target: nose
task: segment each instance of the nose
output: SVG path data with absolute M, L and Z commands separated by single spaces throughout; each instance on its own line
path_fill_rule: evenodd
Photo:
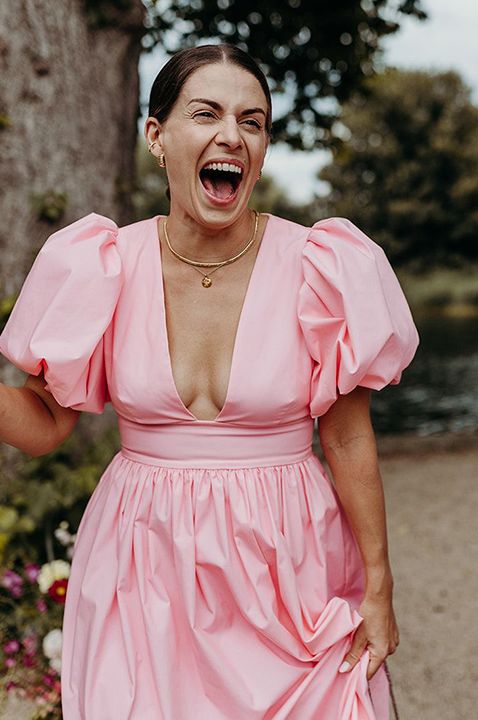
M 216 138 L 216 142 L 219 144 L 223 144 L 234 148 L 242 146 L 242 138 L 237 123 L 236 118 L 231 115 L 222 117 L 221 126 Z

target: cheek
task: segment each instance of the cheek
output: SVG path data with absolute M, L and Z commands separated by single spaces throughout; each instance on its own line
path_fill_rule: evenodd
M 169 156 L 175 160 L 175 174 L 181 174 L 191 173 L 191 169 L 195 169 L 198 164 L 200 158 L 204 153 L 212 139 L 203 131 L 202 133 L 199 129 L 189 127 L 182 133 L 175 133 L 174 137 L 170 136 L 167 144 L 170 149 Z
M 253 138 L 253 145 L 250 147 L 255 157 L 262 159 L 267 151 L 268 144 L 267 139 L 263 136 L 260 136 Z
M 176 140 L 175 142 L 169 145 L 169 153 L 167 148 L 165 148 L 166 160 L 169 167 L 169 175 L 173 178 L 183 179 L 190 175 L 194 164 L 194 154 L 190 145 Z
M 264 140 L 256 139 L 256 142 L 249 143 L 249 155 L 252 166 L 258 168 L 262 167 L 264 161 L 267 148 L 266 144 Z

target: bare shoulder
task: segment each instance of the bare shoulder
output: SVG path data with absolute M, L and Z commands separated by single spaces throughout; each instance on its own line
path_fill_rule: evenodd
M 47 407 L 54 419 L 57 427 L 59 437 L 61 442 L 67 438 L 73 430 L 80 415 L 80 411 L 68 407 L 64 407 L 59 404 L 51 393 L 45 389 L 46 381 L 41 372 L 38 376 L 32 375 L 28 375 L 24 385 L 36 394 Z

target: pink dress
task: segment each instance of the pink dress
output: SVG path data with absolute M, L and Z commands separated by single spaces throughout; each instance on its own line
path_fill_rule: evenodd
M 92 213 L 50 236 L 35 259 L 0 341 L 0 352 L 25 372 L 37 375 L 43 367 L 48 388 L 61 405 L 98 414 L 110 400 L 117 415 L 122 446 L 106 468 L 88 504 L 79 527 L 65 609 L 62 672 L 64 720 L 386 720 L 389 716 L 387 679 L 383 665 L 369 683 L 366 678 L 368 651 L 348 675 L 337 672 L 362 617 L 357 611 L 363 592 L 363 568 L 358 548 L 334 488 L 311 447 L 314 418 L 322 416 L 338 397 L 359 385 L 376 389 L 396 383 L 415 354 L 419 339 L 405 297 L 383 251 L 347 219 L 324 219 L 310 228 L 270 215 L 254 266 L 238 326 L 226 402 L 214 421 L 197 420 L 182 402 L 175 387 L 168 349 L 157 216 L 120 228 L 108 218 Z

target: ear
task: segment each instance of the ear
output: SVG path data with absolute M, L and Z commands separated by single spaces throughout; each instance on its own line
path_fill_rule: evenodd
M 145 120 L 144 133 L 149 149 L 150 143 L 156 143 L 151 149 L 151 153 L 156 156 L 161 152 L 163 152 L 162 143 L 162 129 L 160 124 L 156 118 L 150 116 Z

